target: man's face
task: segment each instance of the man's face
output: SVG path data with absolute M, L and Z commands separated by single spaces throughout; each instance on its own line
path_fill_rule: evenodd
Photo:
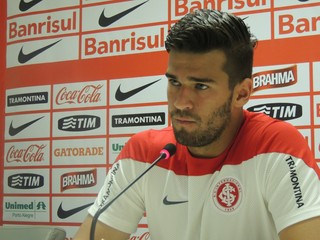
M 229 89 L 228 80 L 228 75 L 222 70 L 226 60 L 225 54 L 221 51 L 215 50 L 204 54 L 184 53 L 173 51 L 169 53 L 169 61 L 166 75 L 168 79 L 168 87 L 167 91 L 168 97 L 169 112 L 171 116 L 172 124 L 177 141 L 184 145 L 192 147 L 200 147 L 205 146 L 219 139 L 231 120 L 231 113 L 232 93 Z

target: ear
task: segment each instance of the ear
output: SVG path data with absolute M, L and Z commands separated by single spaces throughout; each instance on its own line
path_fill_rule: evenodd
M 240 83 L 235 86 L 234 91 L 234 106 L 242 108 L 240 107 L 242 107 L 248 102 L 250 97 L 253 90 L 253 86 L 252 79 L 248 78 L 246 78 Z

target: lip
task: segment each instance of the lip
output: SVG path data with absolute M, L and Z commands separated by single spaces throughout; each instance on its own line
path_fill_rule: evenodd
M 192 119 L 182 118 L 174 118 L 174 121 L 177 123 L 181 125 L 189 125 L 197 123 Z

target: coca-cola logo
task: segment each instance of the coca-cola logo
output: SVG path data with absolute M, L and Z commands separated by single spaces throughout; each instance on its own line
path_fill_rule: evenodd
M 48 145 L 43 144 L 39 145 L 35 144 L 32 144 L 26 148 L 22 148 L 20 149 L 15 147 L 14 145 L 9 148 L 6 155 L 6 161 L 7 163 L 16 162 L 35 162 L 39 163 L 44 161 L 44 148 Z
M 94 103 L 101 101 L 101 93 L 99 92 L 103 85 L 99 84 L 100 85 L 88 85 L 79 90 L 68 90 L 67 87 L 64 87 L 57 93 L 55 101 L 57 105 L 70 104 Z
M 138 236 L 131 236 L 129 240 L 143 240 L 152 239 L 150 237 L 150 233 L 148 232 L 146 232 Z

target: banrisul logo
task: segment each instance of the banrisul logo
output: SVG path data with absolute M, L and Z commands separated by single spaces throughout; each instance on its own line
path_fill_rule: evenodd
M 65 131 L 73 132 L 86 131 L 93 130 L 99 128 L 101 125 L 101 121 L 100 117 L 92 115 L 75 115 L 77 116 L 72 116 L 59 119 L 58 122 L 58 129 Z
M 266 71 L 260 72 L 253 74 L 253 91 L 257 91 L 265 89 L 278 88 L 285 87 L 296 84 L 297 82 L 297 67 L 298 66 L 294 65 L 289 67 L 280 69 Z
M 297 104 L 291 103 L 269 103 L 271 104 L 266 104 L 256 105 L 248 108 L 247 110 L 253 112 L 261 112 L 266 114 L 273 118 L 275 118 L 281 120 L 290 120 L 295 119 L 301 117 L 303 113 L 302 108 L 302 106 Z
M 23 105 L 27 105 L 40 104 L 48 103 L 48 92 L 37 92 L 35 93 L 31 93 L 19 94 L 7 96 L 7 106 L 10 107 Z
M 22 173 L 18 174 L 12 175 L 8 177 L 8 186 L 12 188 L 19 189 L 32 189 L 39 188 L 43 186 L 44 186 L 44 177 L 40 175 L 36 174 L 28 173 Z
M 112 127 L 128 127 L 145 126 L 164 125 L 165 123 L 165 113 L 163 112 L 157 112 L 153 113 L 136 114 L 120 115 L 116 115 L 112 116 Z

